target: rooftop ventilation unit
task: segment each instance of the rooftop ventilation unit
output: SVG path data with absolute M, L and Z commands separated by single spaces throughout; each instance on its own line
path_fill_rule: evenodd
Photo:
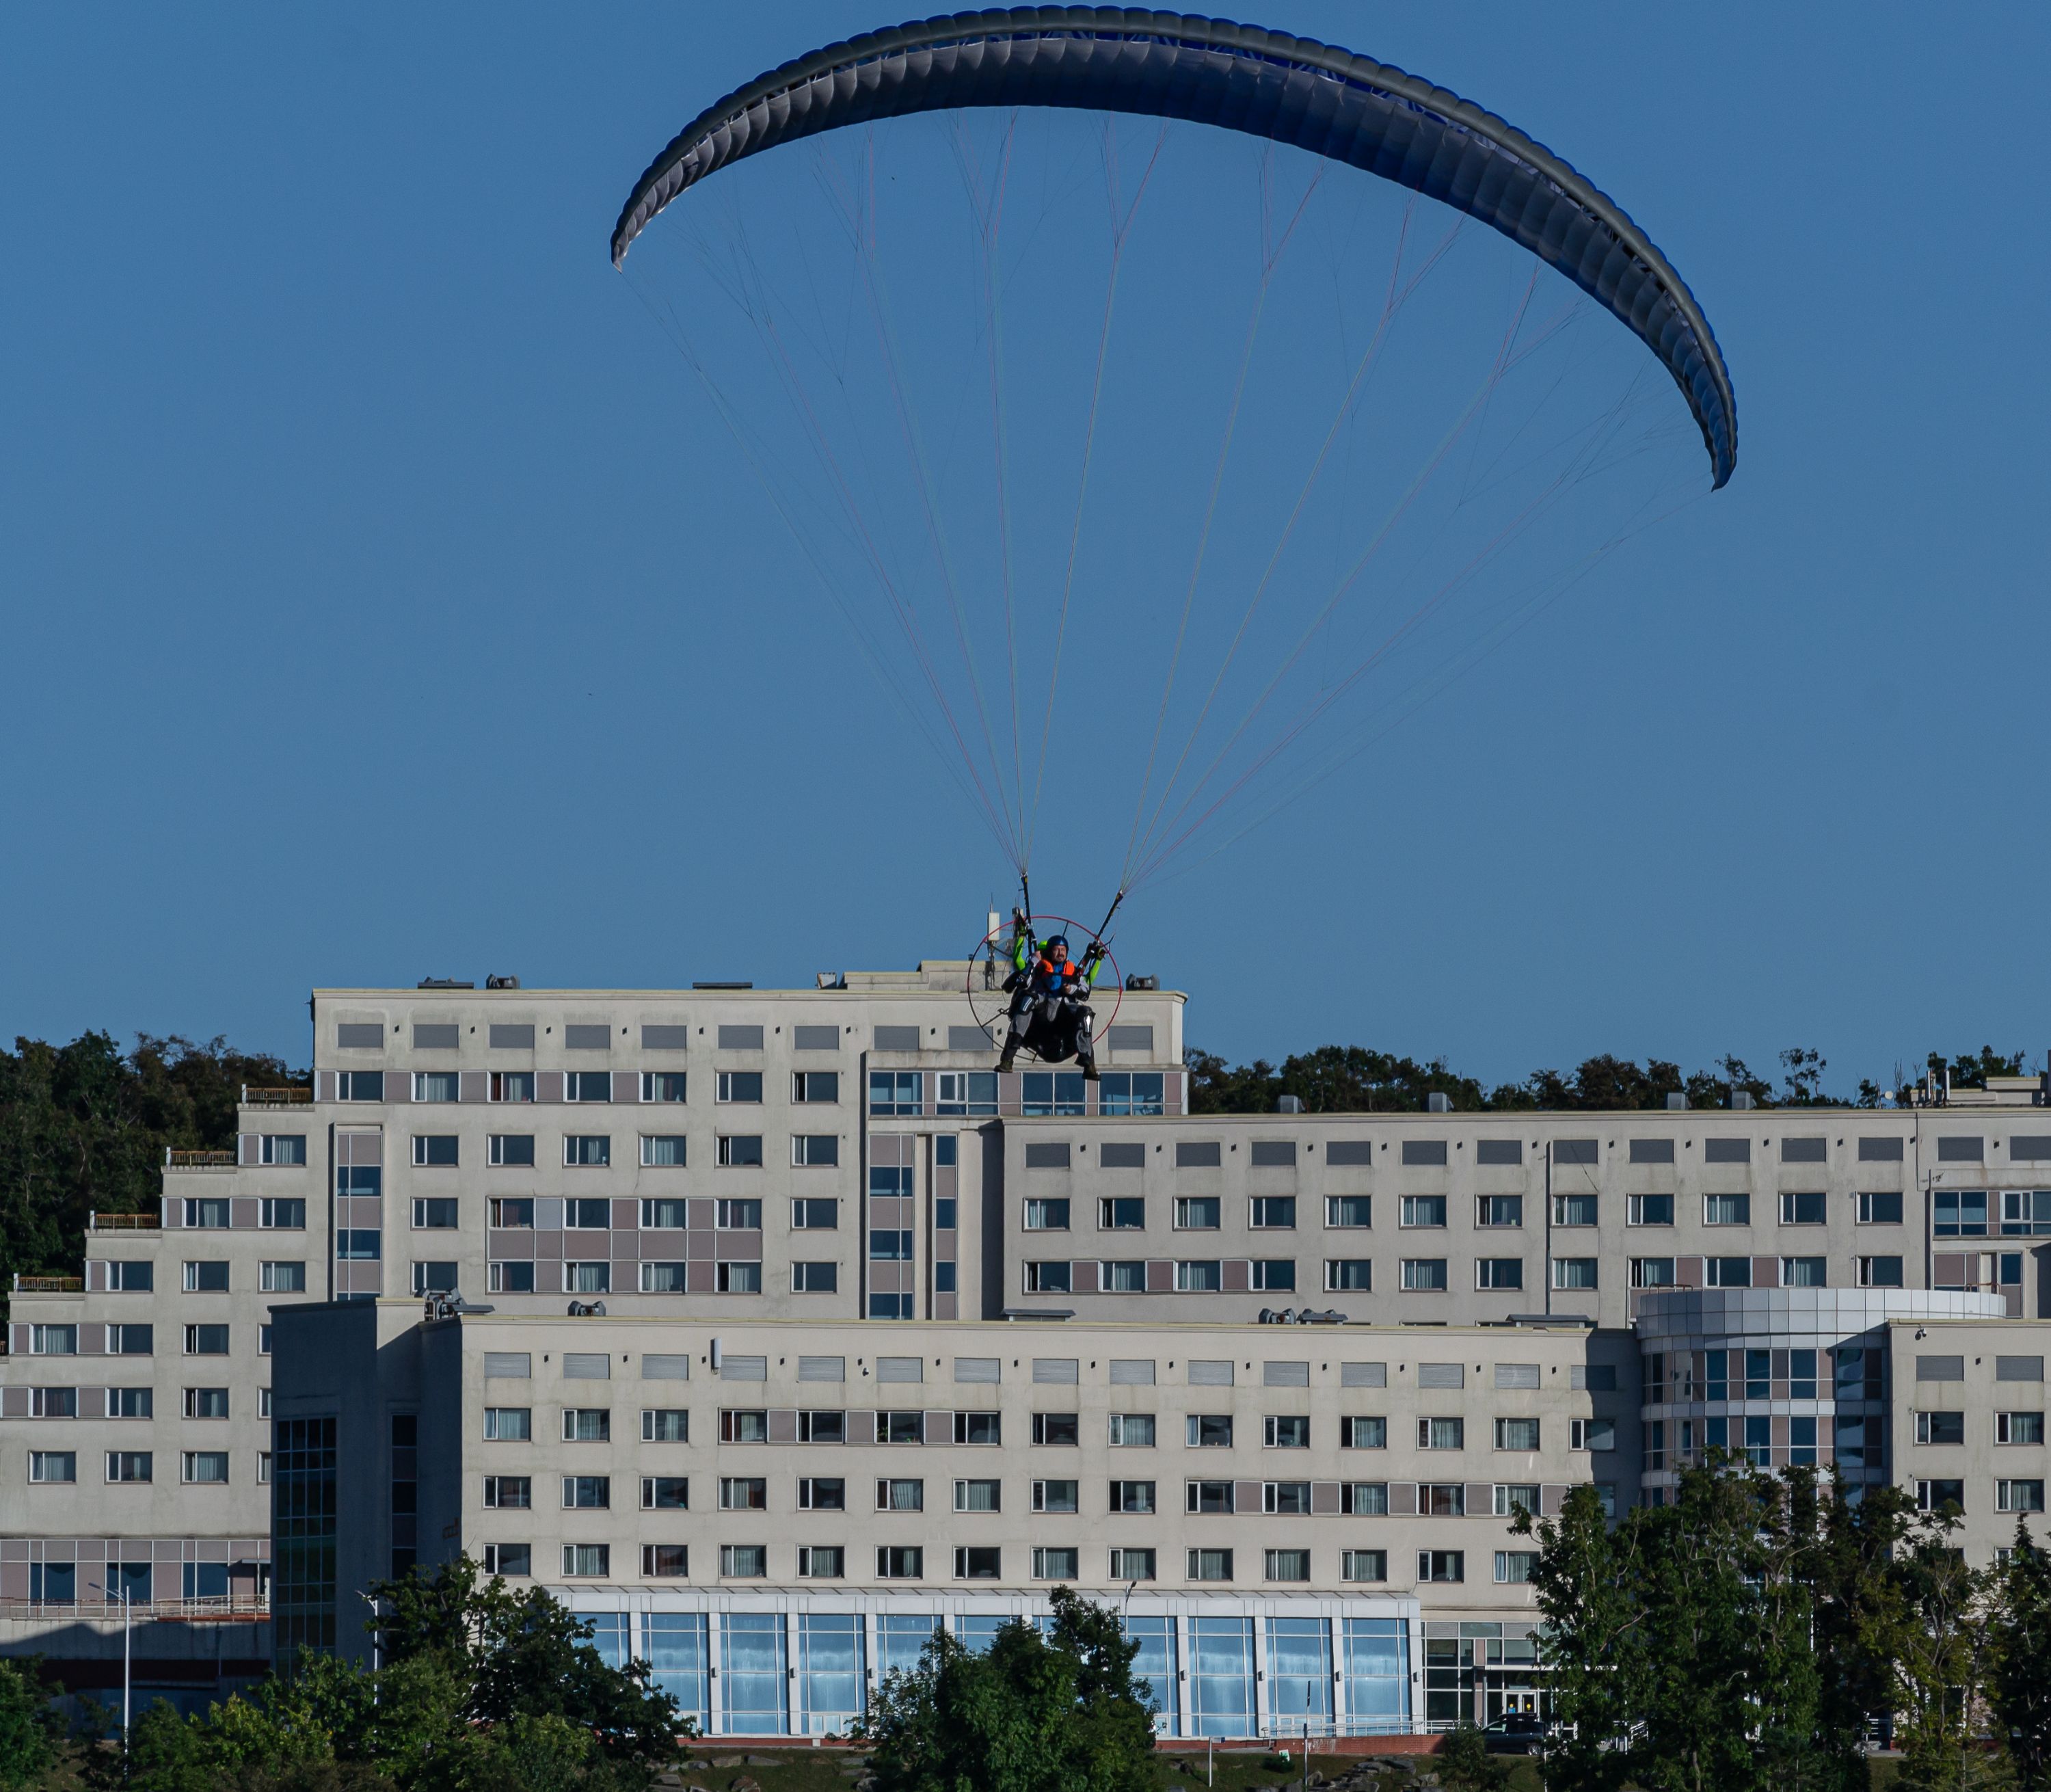
M 1127 976 L 1125 982 L 1125 987 L 1128 992 L 1156 992 L 1161 987 L 1158 975 L 1133 974 Z
M 420 979 L 416 987 L 423 990 L 469 990 L 475 988 L 475 981 L 432 977 Z
M 1304 1111 L 1301 1097 L 1291 1094 L 1283 1094 L 1277 1099 L 1276 1112 L 1284 1114 L 1299 1115 Z
M 484 985 L 486 990 L 518 990 L 521 986 L 519 978 L 516 975 L 488 974 Z
M 692 990 L 713 991 L 752 990 L 754 986 L 752 980 L 739 981 L 693 981 L 691 986 Z
M 1687 1097 L 1683 1091 L 1670 1091 L 1665 1096 L 1665 1107 L 1669 1111 L 1686 1111 L 1688 1107 Z
M 1450 1096 L 1440 1091 L 1432 1091 L 1427 1094 L 1425 1111 L 1431 1113 L 1448 1113 L 1452 1110 Z
M 1748 1091 L 1733 1090 L 1729 1103 L 1733 1110 L 1752 1110 L 1756 1105 L 1754 1095 Z

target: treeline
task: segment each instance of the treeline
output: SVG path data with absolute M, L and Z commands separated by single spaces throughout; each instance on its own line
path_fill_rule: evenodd
M 1543 1774 L 1548 1792 L 1868 1792 L 1867 1743 L 1883 1730 L 1904 1755 L 1894 1785 L 1904 1792 L 1962 1792 L 1983 1786 L 2041 1792 L 2051 1778 L 2051 1560 L 2019 1517 L 2013 1545 L 1994 1566 L 1970 1568 L 1955 1539 L 1956 1509 L 1918 1515 L 1902 1488 L 1820 1484 L 1812 1469 L 1768 1474 L 1721 1453 L 1682 1476 L 1669 1503 L 1607 1521 L 1592 1485 L 1575 1488 L 1558 1520 L 1539 1522 L 1530 1579 L 1544 1624 L 1537 1642 L 1551 1721 Z
M 463 1557 L 433 1575 L 372 1584 L 379 1667 L 373 1672 L 309 1651 L 291 1678 L 273 1678 L 188 1717 L 160 1700 L 137 1713 L 125 1755 L 95 1727 L 68 1738 L 33 1681 L 33 1664 L 0 1662 L 0 1788 L 86 1788 L 88 1792 L 647 1792 L 694 1728 L 642 1661 L 612 1667 L 592 1644 L 593 1629 L 537 1587 L 517 1593 Z
M 240 1052 L 220 1037 L 201 1044 L 182 1037 L 141 1036 L 126 1054 L 108 1033 L 89 1031 L 64 1046 L 19 1037 L 12 1052 L 0 1051 L 0 1275 L 76 1273 L 80 1259 L 80 1237 L 90 1212 L 153 1212 L 159 1195 L 165 1150 L 229 1149 L 234 1142 L 236 1104 L 242 1085 L 308 1086 L 311 1077 L 272 1056 Z
M 1436 1059 L 1426 1062 L 1355 1046 L 1327 1045 L 1286 1059 L 1279 1068 L 1264 1059 L 1234 1067 L 1217 1056 L 1193 1048 L 1186 1052 L 1192 1111 L 1222 1113 L 1272 1112 L 1283 1095 L 1297 1097 L 1309 1112 L 1420 1111 L 1432 1095 L 1444 1095 L 1455 1111 L 1663 1109 L 1670 1095 L 1682 1094 L 1691 1108 L 1725 1108 L 1734 1091 L 1748 1094 L 1760 1107 L 1880 1107 L 1890 1091 L 1865 1079 L 1850 1098 L 1828 1094 L 1822 1087 L 1827 1061 L 1814 1048 L 1791 1048 L 1780 1052 L 1778 1087 L 1733 1055 L 1684 1076 L 1678 1064 L 1649 1058 L 1644 1064 L 1606 1054 L 1587 1059 L 1571 1073 L 1541 1068 L 1521 1081 L 1488 1087 Z M 2002 1055 L 1986 1047 L 1951 1060 L 1932 1052 L 1926 1066 L 1936 1086 L 1983 1088 L 1989 1076 L 2022 1075 L 2024 1054 Z

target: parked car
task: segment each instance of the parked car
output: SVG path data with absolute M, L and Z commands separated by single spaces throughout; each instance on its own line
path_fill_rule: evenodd
M 1549 1726 L 1536 1713 L 1514 1712 L 1506 1714 L 1486 1727 L 1485 1733 L 1488 1749 L 1493 1753 L 1529 1755 L 1541 1747 Z

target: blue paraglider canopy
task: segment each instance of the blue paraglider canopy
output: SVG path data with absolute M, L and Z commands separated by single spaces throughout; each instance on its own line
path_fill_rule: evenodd
M 1602 303 L 1635 333 L 1671 372 L 1701 430 L 1718 489 L 1735 470 L 1737 427 L 1732 381 L 1711 329 L 1692 293 L 1660 251 L 1619 207 L 1565 162 L 1493 113 L 1403 71 L 1335 46 L 1227 21 L 1120 8 L 1045 6 L 967 13 L 909 23 L 822 49 L 764 75 L 710 106 L 673 139 L 635 185 L 611 239 L 615 265 L 647 224 L 685 189 L 730 163 L 794 140 L 841 127 L 920 112 L 976 107 L 1063 107 L 1143 115 L 1208 124 L 1283 143 L 1385 178 L 1460 211 L 1503 233 Z

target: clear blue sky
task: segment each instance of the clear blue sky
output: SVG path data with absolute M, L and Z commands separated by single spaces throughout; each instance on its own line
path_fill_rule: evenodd
M 0 785 L 0 1033 L 214 1032 L 303 1060 L 307 988 L 510 970 L 536 984 L 633 986 L 896 965 L 962 952 L 1005 868 L 943 776 L 863 675 L 826 605 L 764 615 L 755 494 L 705 428 L 604 242 L 633 177 L 701 103 L 775 61 L 897 15 L 871 5 L 767 6 L 8 11 L 0 21 L 0 608 L 7 775 Z M 1606 569 L 1281 822 L 1138 904 L 1119 941 L 1126 962 L 1194 991 L 1190 1037 L 1235 1057 L 1356 1040 L 1505 1079 L 1604 1050 L 1684 1061 L 1820 1046 L 1838 1089 L 1936 1047 L 2043 1049 L 2050 853 L 2039 718 L 2051 643 L 2045 547 L 2046 214 L 2018 172 L 2037 164 L 2051 23 L 2041 9 L 1432 7 L 1272 2 L 1260 18 L 1400 64 L 1502 112 L 1589 173 L 1650 229 L 1702 298 L 1734 371 L 1744 432 L 1737 478 L 1644 554 Z M 1101 807 L 1079 790 L 1063 829 L 1086 835 Z

